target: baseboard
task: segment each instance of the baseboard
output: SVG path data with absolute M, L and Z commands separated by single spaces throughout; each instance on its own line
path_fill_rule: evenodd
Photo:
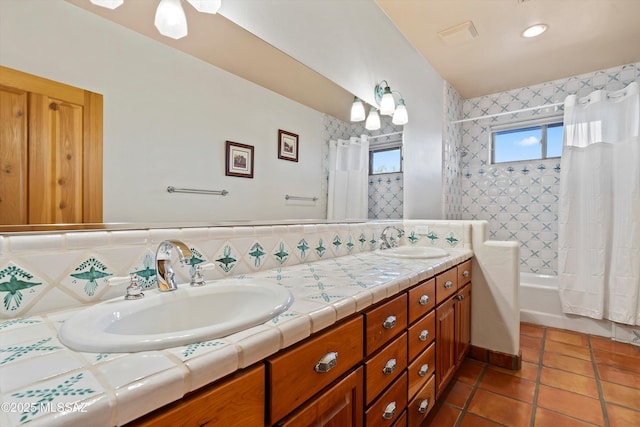
M 475 360 L 481 361 L 492 365 L 511 370 L 520 370 L 522 362 L 522 354 L 520 350 L 517 355 L 508 354 L 488 349 L 475 346 L 472 345 L 469 353 L 469 357 Z

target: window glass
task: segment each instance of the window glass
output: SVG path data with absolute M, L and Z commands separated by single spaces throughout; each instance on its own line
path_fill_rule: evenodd
M 532 126 L 522 126 L 492 131 L 492 163 L 500 163 L 551 158 L 561 156 L 563 140 L 563 123 L 559 122 L 543 123 L 543 124 Z
M 374 151 L 370 151 L 370 175 L 397 172 L 401 172 L 401 152 L 400 148 L 395 148 L 393 149 Z
M 547 126 L 547 157 L 560 157 L 562 153 L 563 139 L 563 123 L 558 123 Z

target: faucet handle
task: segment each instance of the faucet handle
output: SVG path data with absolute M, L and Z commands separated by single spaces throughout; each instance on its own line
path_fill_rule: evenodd
M 138 282 L 139 278 L 137 274 L 133 273 L 129 275 L 131 276 L 112 277 L 106 280 L 109 286 L 118 286 L 128 282 L 130 283 L 126 290 L 126 294 L 124 298 L 127 300 L 131 300 L 140 299 L 144 297 L 142 290 L 142 288 Z
M 202 270 L 215 270 L 215 263 L 205 263 L 203 264 L 198 264 L 195 266 L 195 270 L 191 277 L 190 285 L 195 287 L 196 286 L 202 286 L 205 284 L 205 280 L 202 274 Z

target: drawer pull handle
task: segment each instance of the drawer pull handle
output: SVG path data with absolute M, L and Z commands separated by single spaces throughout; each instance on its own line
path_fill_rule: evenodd
M 394 315 L 387 317 L 383 323 L 383 327 L 386 329 L 390 329 L 394 327 L 396 324 L 396 316 L 392 316 Z
M 396 412 L 396 403 L 394 402 L 390 402 L 386 407 L 383 413 L 382 418 L 386 420 L 389 420 L 393 418 Z
M 423 364 L 420 368 L 418 374 L 421 377 L 427 376 L 426 375 L 429 369 L 429 365 L 427 364 Z
M 388 375 L 389 374 L 393 373 L 395 371 L 397 364 L 396 359 L 392 359 L 388 360 L 383 369 L 383 373 Z
M 429 331 L 427 330 L 422 330 L 419 336 L 419 340 L 424 342 L 425 341 L 428 339 L 429 335 Z
M 325 373 L 327 372 L 337 365 L 337 361 L 338 353 L 336 352 L 329 352 L 322 357 L 314 367 L 314 371 L 320 373 Z
M 425 414 L 429 405 L 429 400 L 427 399 L 425 399 L 421 401 L 419 406 L 418 408 L 418 412 L 422 414 Z
M 469 271 L 465 270 L 464 270 L 462 274 L 464 278 L 465 278 L 469 277 L 469 273 L 470 275 Z
M 444 284 L 444 288 L 447 289 L 448 289 L 452 288 L 453 284 L 453 282 L 452 281 L 448 281 Z
M 459 301 L 462 301 L 464 299 L 464 295 L 459 295 L 455 298 Z
M 429 296 L 427 295 L 422 295 L 419 300 L 419 304 L 425 306 L 423 305 L 427 305 L 429 302 Z

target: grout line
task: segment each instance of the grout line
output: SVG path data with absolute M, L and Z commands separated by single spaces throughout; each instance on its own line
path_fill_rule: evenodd
M 482 362 L 484 366 L 483 367 L 476 381 L 472 386 L 473 387 L 462 409 L 457 421 L 453 427 L 459 427 L 461 424 L 466 414 L 471 401 L 472 400 L 485 373 L 489 365 L 487 362 Z M 497 423 L 497 421 L 491 420 L 492 421 Z
M 547 332 L 547 327 L 544 327 L 543 330 L 541 349 L 538 362 L 537 373 L 535 382 L 535 386 L 533 399 L 532 404 L 532 410 L 530 422 L 530 427 L 535 427 L 535 418 L 537 410 L 537 402 L 542 371 L 543 361 L 546 342 Z
M 599 375 L 598 366 L 591 343 L 591 339 L 590 335 L 584 334 L 587 338 L 590 355 L 593 368 L 600 402 L 603 415 L 604 423 L 604 427 L 610 427 L 606 405 L 606 404 L 601 384 L 600 376 Z

